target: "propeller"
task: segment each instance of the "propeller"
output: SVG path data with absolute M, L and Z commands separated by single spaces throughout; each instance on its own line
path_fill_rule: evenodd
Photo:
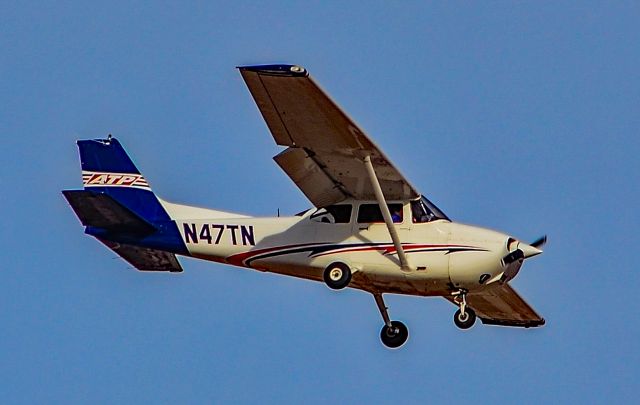
M 500 279 L 501 282 L 506 282 L 514 278 L 519 271 L 525 259 L 535 256 L 542 253 L 541 247 L 547 242 L 547 236 L 545 235 L 530 244 L 527 244 L 522 242 L 518 242 L 517 248 L 503 257 L 502 262 L 506 268 Z
M 540 248 L 546 244 L 547 240 L 547 235 L 544 235 L 530 244 L 530 246 L 532 246 L 536 248 Z

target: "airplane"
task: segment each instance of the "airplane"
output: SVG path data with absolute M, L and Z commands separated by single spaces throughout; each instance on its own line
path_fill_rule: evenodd
M 485 324 L 528 328 L 542 326 L 546 322 L 508 283 L 516 277 L 525 259 L 541 254 L 546 236 L 528 244 L 501 232 L 454 222 L 411 184 L 364 132 L 316 83 L 305 68 L 297 65 L 259 65 L 237 67 L 276 143 L 285 148 L 273 158 L 314 206 L 293 216 L 258 217 L 167 202 L 156 195 L 117 139 L 113 137 L 77 141 L 82 169 L 83 189 L 61 191 L 85 228 L 85 233 L 97 239 L 137 269 L 143 271 L 183 272 L 178 255 L 321 282 L 333 290 L 352 288 L 371 293 L 384 322 L 379 338 L 387 348 L 398 348 L 408 340 L 409 332 L 405 324 L 390 317 L 382 294 L 396 294 L 443 297 L 455 305 L 454 324 L 461 329 L 471 328 L 478 317 Z

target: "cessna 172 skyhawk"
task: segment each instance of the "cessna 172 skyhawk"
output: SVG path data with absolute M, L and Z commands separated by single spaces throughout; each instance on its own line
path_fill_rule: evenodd
M 408 338 L 408 330 L 402 322 L 391 320 L 382 296 L 386 293 L 444 297 L 458 307 L 453 319 L 458 328 L 469 329 L 478 317 L 486 324 L 527 327 L 541 326 L 545 322 L 508 284 L 517 274 L 525 259 L 540 254 L 547 237 L 528 244 L 494 231 L 453 222 L 404 178 L 372 141 L 319 87 L 304 68 L 293 65 L 240 66 L 240 72 L 277 144 L 287 148 L 273 158 L 313 204 L 313 208 L 291 217 L 260 218 L 166 202 L 155 195 L 147 182 L 115 138 L 78 141 L 84 189 L 62 191 L 85 228 L 85 233 L 95 237 L 139 270 L 182 272 L 176 254 L 323 282 L 332 289 L 357 288 L 372 294 L 384 321 L 380 339 L 389 348 L 401 347 Z

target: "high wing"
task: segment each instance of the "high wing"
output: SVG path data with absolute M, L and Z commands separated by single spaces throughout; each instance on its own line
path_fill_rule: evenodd
M 530 306 L 524 300 L 511 286 L 505 284 L 496 286 L 477 292 L 469 292 L 466 297 L 467 304 L 473 309 L 484 324 L 488 324 L 505 326 L 528 327 L 533 327 L 545 325 L 545 320 Z M 444 297 L 450 301 L 453 302 L 453 297 Z
M 304 68 L 293 65 L 263 65 L 238 67 L 250 91 L 277 144 L 288 148 L 273 158 L 316 207 L 323 207 L 350 198 L 361 200 L 376 200 L 363 160 L 369 155 L 386 199 L 391 200 L 405 200 L 419 197 L 418 191 L 410 184 L 371 140 L 365 134 L 315 82 Z

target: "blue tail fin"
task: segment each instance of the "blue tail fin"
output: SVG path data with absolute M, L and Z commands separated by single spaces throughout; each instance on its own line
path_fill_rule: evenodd
M 84 190 L 64 190 L 63 194 L 85 227 L 85 232 L 97 238 L 140 270 L 159 270 L 182 271 L 173 254 L 189 254 L 176 225 L 153 192 L 145 179 L 116 139 L 109 137 L 108 139 L 82 140 L 77 141 L 81 161 Z
M 106 139 L 86 140 L 81 140 L 77 141 L 80 152 L 82 171 L 105 172 L 124 173 L 141 174 L 117 139 L 110 137 Z
M 77 141 L 80 155 L 84 188 L 90 191 L 107 194 L 133 212 L 150 223 L 169 221 L 170 217 L 160 203 L 147 182 L 116 138 L 109 137 L 108 139 L 82 140 Z

